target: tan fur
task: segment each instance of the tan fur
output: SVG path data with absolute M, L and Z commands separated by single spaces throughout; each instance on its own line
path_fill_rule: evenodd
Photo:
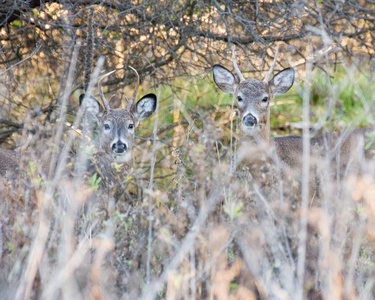
M 239 84 L 237 91 L 234 95 L 235 99 L 240 93 L 244 100 L 241 102 L 244 102 L 242 106 L 238 106 L 239 116 L 240 120 L 242 120 L 244 116 L 244 113 L 250 110 L 258 112 L 259 118 L 259 123 L 263 128 L 257 128 L 254 135 L 250 135 L 244 131 L 242 126 L 240 126 L 240 141 L 253 141 L 258 143 L 257 139 L 268 142 L 270 141 L 270 116 L 269 103 L 273 96 L 272 92 L 269 86 L 263 82 L 253 79 L 249 79 Z M 269 101 L 264 105 L 261 100 L 265 97 L 263 96 L 266 95 L 269 97 Z
M 366 134 L 375 130 L 375 128 L 369 128 L 362 128 L 350 131 L 339 132 L 335 132 L 331 135 L 318 136 L 310 139 L 311 157 L 318 159 L 323 159 L 325 155 L 329 154 L 332 160 L 339 163 L 342 171 L 344 171 L 343 167 L 351 160 L 353 159 L 354 154 L 363 155 L 363 158 L 373 158 L 372 147 L 366 150 L 364 148 L 367 142 Z M 273 141 L 277 153 L 281 160 L 293 169 L 301 170 L 302 166 L 303 146 L 303 138 L 299 136 L 288 136 L 286 137 L 274 138 Z M 358 163 L 353 160 L 353 164 Z
M 99 149 L 108 155 L 108 161 L 116 161 L 116 157 L 114 152 L 112 148 L 114 142 L 119 140 L 126 144 L 127 149 L 125 150 L 128 152 L 132 152 L 134 145 L 134 132 L 136 123 L 133 116 L 130 112 L 125 109 L 115 109 L 105 112 L 100 120 Z M 110 129 L 108 133 L 103 127 L 106 123 L 110 124 Z M 129 129 L 129 125 L 133 125 L 133 129 Z M 130 153 L 129 157 L 130 158 L 126 160 L 129 161 L 131 157 L 131 153 Z M 119 163 L 122 161 L 118 161 Z
M 18 173 L 19 167 L 19 163 L 20 159 L 19 155 L 16 151 L 5 149 L 0 148 L 0 176 L 2 177 L 9 178 L 13 178 Z

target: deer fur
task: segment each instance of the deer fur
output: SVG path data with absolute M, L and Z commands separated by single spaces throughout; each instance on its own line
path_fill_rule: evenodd
M 373 127 L 368 127 L 358 129 L 340 132 L 334 132 L 330 135 L 325 135 L 313 137 L 310 140 L 311 151 L 315 158 L 320 159 L 329 154 L 332 160 L 339 160 L 335 162 L 335 168 L 340 167 L 340 171 L 338 175 L 342 175 L 346 170 L 348 168 L 358 171 L 360 161 L 363 159 L 373 159 L 373 145 L 369 149 L 365 149 L 368 140 L 366 135 L 375 130 Z M 274 138 L 276 150 L 278 154 L 287 165 L 294 169 L 301 169 L 302 165 L 302 156 L 303 152 L 302 141 L 302 137 L 298 136 L 290 136 L 284 137 Z

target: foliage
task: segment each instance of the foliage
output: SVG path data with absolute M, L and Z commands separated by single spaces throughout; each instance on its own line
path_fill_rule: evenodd
M 232 44 L 237 44 L 239 65 L 247 77 L 261 79 L 274 57 L 275 41 L 281 43 L 276 72 L 290 65 L 296 68 L 296 84 L 287 94 L 275 98 L 271 108 L 271 131 L 273 136 L 301 135 L 304 91 L 309 87 L 311 133 L 317 134 L 368 126 L 374 123 L 373 103 L 375 86 L 372 73 L 374 7 L 370 1 L 140 1 L 91 1 L 89 7 L 86 1 L 21 1 L 0 10 L 1 63 L 4 67 L 0 72 L 0 141 L 2 147 L 17 148 L 21 155 L 21 167 L 15 179 L 0 176 L 0 299 L 65 299 L 73 297 L 91 299 L 180 299 L 185 298 L 214 299 L 317 299 L 374 299 L 375 168 L 372 160 L 361 161 L 354 173 L 346 173 L 339 179 L 334 174 L 333 161 L 321 160 L 312 178 L 319 177 L 319 195 L 310 195 L 307 214 L 301 208 L 300 178 L 281 177 L 280 170 L 263 164 L 260 182 L 242 171 L 235 160 L 238 143 L 238 121 L 232 108 L 233 97 L 219 90 L 212 80 L 211 67 L 217 62 L 232 70 L 230 53 Z M 131 65 L 140 73 L 142 81 L 139 94 L 155 93 L 158 97 L 158 113 L 140 124 L 136 132 L 138 145 L 134 150 L 134 164 L 130 175 L 125 178 L 124 189 L 115 194 L 98 174 L 79 169 L 78 155 L 89 161 L 94 148 L 82 134 L 82 123 L 77 121 L 79 96 L 83 92 L 90 92 L 99 100 L 96 82 L 83 91 L 90 8 L 94 11 L 94 29 L 93 66 L 101 54 L 107 58 L 102 72 L 117 69 L 104 83 L 106 95 L 116 94 L 111 103 L 115 107 L 125 107 L 125 96 L 131 96 L 134 78 L 127 68 Z M 67 71 L 73 61 L 72 47 L 81 43 L 72 87 L 68 84 Z M 369 133 L 365 142 L 368 148 L 373 147 L 374 135 Z M 306 61 L 313 63 L 313 73 L 305 72 Z M 122 166 L 114 164 L 117 172 Z
M 30 163 L 31 172 L 24 179 L 21 173 L 18 185 L 3 179 L 0 187 L 4 198 L 4 216 L 14 212 L 11 218 L 1 219 L 3 236 L 2 255 L 8 259 L 2 261 L 2 275 L 15 274 L 7 282 L 8 287 L 2 290 L 2 296 L 7 297 L 21 292 L 32 298 L 53 298 L 77 289 L 90 298 L 96 295 L 107 298 L 129 297 L 134 298 L 177 298 L 194 294 L 202 298 L 224 295 L 248 299 L 258 294 L 262 298 L 275 298 L 281 290 L 291 296 L 299 289 L 295 271 L 298 256 L 299 206 L 300 196 L 293 189 L 295 183 L 284 182 L 284 192 L 280 194 L 278 183 L 272 191 L 257 185 L 256 181 L 236 177 L 230 171 L 231 107 L 232 98 L 219 91 L 208 78 L 195 77 L 188 80 L 176 79 L 172 86 L 162 86 L 155 92 L 160 95 L 157 128 L 156 151 L 152 153 L 152 134 L 156 116 L 142 123 L 138 130 L 140 146 L 136 149 L 134 175 L 128 177 L 129 185 L 127 191 L 116 199 L 111 199 L 101 185 L 101 178 L 95 174 L 89 178 L 66 177 L 71 171 L 71 163 L 67 163 L 62 177 L 49 181 L 48 176 L 42 175 L 43 184 L 31 181 L 41 169 L 36 163 Z M 370 288 L 363 284 L 373 275 L 372 236 L 363 233 L 373 231 L 371 194 L 365 192 L 375 187 L 374 177 L 348 178 L 336 187 L 331 178 L 322 183 L 322 190 L 329 192 L 323 199 L 331 201 L 327 209 L 334 209 L 335 214 L 327 214 L 326 209 L 313 205 L 309 217 L 308 242 L 303 289 L 305 297 L 323 293 L 329 298 L 336 293 L 345 293 L 350 282 L 353 295 L 370 298 Z M 371 118 L 358 119 L 368 102 L 356 95 L 369 94 L 373 88 L 372 84 L 365 86 L 367 78 L 365 71 L 351 73 L 342 70 L 332 74 L 332 80 L 328 85 L 324 82 L 325 74 L 317 72 L 312 76 L 311 101 L 311 112 L 321 110 L 325 100 L 317 91 L 326 89 L 334 101 L 342 101 L 343 107 L 332 106 L 331 120 L 342 116 L 342 110 L 356 109 L 356 113 L 345 117 L 355 124 L 366 124 Z M 287 115 L 290 120 L 300 121 L 301 110 L 294 105 L 301 102 L 302 79 L 286 96 L 276 97 L 272 108 L 273 130 L 284 127 L 279 115 Z M 351 280 L 335 286 L 330 285 L 331 276 L 351 276 Z M 44 140 L 34 139 L 28 150 L 38 159 L 38 149 Z M 150 190 L 151 156 L 155 156 L 154 187 Z M 36 286 L 28 285 L 22 274 L 32 274 Z M 29 256 L 37 260 L 40 272 L 33 269 Z M 324 262 L 333 252 L 336 258 L 328 265 Z M 321 284 L 315 284 L 316 271 L 320 273 Z M 354 79 L 349 92 L 345 90 L 350 78 Z M 44 131 L 44 135 L 53 137 L 54 133 Z M 363 171 L 372 170 L 369 164 Z M 312 120 L 320 120 L 312 113 Z M 48 235 L 37 229 L 44 228 Z M 144 84 L 140 90 L 146 94 Z M 339 192 L 341 198 L 332 197 Z M 357 204 L 362 202 L 360 213 Z M 283 103 L 292 100 L 295 104 Z M 105 277 L 115 280 L 101 280 Z
M 162 1 L 89 1 L 57 1 L 17 1 L 17 5 L 3 5 L 0 12 L 1 72 L 0 93 L 0 143 L 5 142 L 14 133 L 20 133 L 24 125 L 23 117 L 29 109 L 43 115 L 49 121 L 55 118 L 53 112 L 59 104 L 64 88 L 65 71 L 71 62 L 71 52 L 76 44 L 81 45 L 72 93 L 82 93 L 82 87 L 87 87 L 90 72 L 100 56 L 106 56 L 105 71 L 117 70 L 105 84 L 111 93 L 116 92 L 118 100 L 123 98 L 123 88 L 134 81 L 134 74 L 127 71 L 129 66 L 135 67 L 143 80 L 156 87 L 160 84 L 172 84 L 177 77 L 187 78 L 198 75 L 206 77 L 214 63 L 228 65 L 232 44 L 238 44 L 238 58 L 241 62 L 241 69 L 255 77 L 269 68 L 276 42 L 281 42 L 280 51 L 283 57 L 279 64 L 280 70 L 290 64 L 303 68 L 306 61 L 310 59 L 316 68 L 326 70 L 333 63 L 338 66 L 360 55 L 362 61 L 369 62 L 374 49 L 372 44 L 375 12 L 371 1 L 254 1 Z M 93 21 L 88 17 L 93 11 Z

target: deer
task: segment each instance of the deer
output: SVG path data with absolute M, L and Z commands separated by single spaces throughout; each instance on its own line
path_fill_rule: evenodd
M 92 165 L 100 176 L 106 181 L 109 186 L 114 185 L 115 186 L 120 174 L 122 179 L 128 177 L 133 165 L 133 149 L 135 145 L 135 130 L 141 121 L 151 116 L 156 109 L 157 101 L 156 94 L 150 93 L 144 96 L 136 103 L 134 103 L 137 95 L 140 82 L 140 78 L 138 72 L 130 66 L 129 67 L 135 74 L 137 79 L 134 91 L 130 100 L 126 98 L 127 102 L 127 109 L 118 108 L 114 109 L 110 107 L 110 102 L 114 95 L 107 100 L 104 95 L 101 82 L 115 71 L 108 72 L 99 78 L 98 85 L 99 92 L 104 111 L 101 113 L 99 108 L 100 104 L 95 98 L 91 97 L 84 99 L 84 93 L 80 97 L 81 103 L 86 111 L 90 111 L 89 117 L 91 122 L 97 122 L 99 130 L 97 145 L 97 150 L 94 156 Z
M 239 117 L 239 146 L 238 150 L 239 162 L 236 173 L 243 176 L 249 177 L 262 187 L 262 192 L 269 196 L 267 200 L 278 199 L 271 204 L 277 217 L 276 224 L 288 236 L 292 257 L 298 257 L 299 244 L 295 237 L 300 229 L 296 221 L 303 215 L 312 220 L 304 208 L 320 206 L 327 199 L 333 200 L 324 204 L 329 206 L 336 205 L 347 207 L 341 200 L 340 193 L 344 181 L 349 174 L 357 175 L 362 163 L 367 159 L 373 158 L 373 145 L 367 149 L 367 133 L 375 130 L 371 127 L 345 131 L 339 133 L 335 132 L 324 135 L 311 137 L 309 141 L 310 147 L 310 162 L 308 189 L 304 190 L 302 184 L 295 185 L 295 180 L 301 184 L 303 180 L 303 137 L 297 136 L 289 136 L 272 138 L 270 130 L 270 101 L 277 95 L 286 93 L 292 86 L 294 82 L 295 73 L 293 68 L 287 68 L 280 71 L 270 79 L 275 65 L 278 49 L 276 50 L 274 60 L 269 71 L 263 80 L 245 79 L 241 73 L 235 59 L 235 52 L 233 47 L 232 57 L 235 74 L 219 64 L 213 66 L 213 77 L 216 84 L 222 91 L 232 94 L 237 103 Z M 315 222 L 308 221 L 306 243 L 306 257 L 311 257 L 305 261 L 318 262 L 320 244 L 316 237 L 320 235 Z M 305 278 L 313 278 L 319 275 L 314 264 L 305 264 Z M 280 177 L 285 182 L 283 192 L 287 192 L 288 201 L 282 202 L 284 198 L 278 197 L 277 182 Z M 260 219 L 263 218 L 261 210 L 255 209 Z M 321 197 L 331 190 L 331 194 L 327 198 Z M 279 169 L 280 176 L 275 177 Z M 325 176 L 330 176 L 326 182 Z M 283 215 L 284 210 L 287 214 Z
M 232 60 L 236 75 L 218 63 L 213 66 L 213 77 L 216 84 L 221 90 L 232 95 L 237 102 L 239 117 L 239 157 L 242 165 L 246 165 L 254 177 L 260 178 L 262 172 L 259 165 L 264 159 L 264 153 L 269 154 L 269 150 L 273 148 L 276 153 L 283 171 L 287 171 L 297 177 L 302 177 L 303 138 L 299 136 L 291 136 L 271 138 L 270 127 L 270 103 L 275 96 L 286 93 L 292 86 L 294 82 L 295 72 L 293 68 L 289 67 L 282 70 L 276 74 L 270 79 L 275 65 L 278 52 L 278 46 L 276 50 L 274 60 L 268 72 L 263 80 L 249 79 L 244 78 L 237 64 L 235 57 L 235 47 L 232 48 Z M 331 158 L 339 160 L 334 169 L 339 168 L 339 176 L 344 176 L 348 162 L 356 169 L 361 158 L 357 160 L 357 166 L 353 160 L 360 146 L 362 158 L 372 158 L 373 154 L 371 152 L 374 147 L 364 150 L 364 143 L 367 133 L 375 130 L 370 127 L 335 133 L 310 138 L 310 154 L 313 158 L 312 163 L 313 172 L 315 172 L 319 161 L 328 153 Z M 312 189 L 316 189 L 317 181 L 313 181 Z
M 213 79 L 217 86 L 223 91 L 232 95 L 237 101 L 239 124 L 239 148 L 238 150 L 241 166 L 245 166 L 254 178 L 260 179 L 262 174 L 262 169 L 270 158 L 268 152 L 271 146 L 278 143 L 275 139 L 271 139 L 270 126 L 270 103 L 274 96 L 286 93 L 293 86 L 295 73 L 293 68 L 287 68 L 279 72 L 270 80 L 276 60 L 275 59 L 268 73 L 262 81 L 250 78 L 246 80 L 240 71 L 235 58 L 235 47 L 232 48 L 232 58 L 233 64 L 236 74 L 234 74 L 222 65 L 215 64 L 213 67 Z M 281 157 L 282 160 L 288 157 Z M 274 148 L 278 149 L 276 144 Z
M 124 181 L 130 173 L 133 163 L 133 149 L 135 145 L 135 130 L 141 121 L 149 117 L 154 113 L 157 103 L 157 99 L 156 95 L 151 93 L 144 96 L 136 103 L 135 102 L 139 88 L 140 80 L 139 74 L 133 67 L 129 68 L 135 73 L 137 79 L 134 91 L 130 100 L 126 99 L 128 104 L 126 109 L 118 108 L 114 109 L 110 107 L 110 102 L 114 95 L 108 100 L 105 98 L 102 87 L 102 81 L 115 71 L 109 72 L 101 76 L 98 81 L 98 87 L 100 96 L 104 110 L 100 113 L 100 103 L 92 96 L 85 98 L 85 94 L 80 95 L 80 104 L 87 113 L 86 115 L 90 124 L 97 123 L 99 128 L 96 142 L 96 149 L 89 167 L 89 173 L 97 173 L 109 187 L 115 187 L 120 176 Z M 17 151 L 4 149 L 0 149 L 0 176 L 10 178 L 10 175 L 16 175 L 19 169 L 20 161 L 20 156 Z M 42 170 L 49 170 L 49 161 L 42 162 Z
M 85 109 L 95 113 L 89 115 L 92 121 L 98 123 L 99 132 L 97 144 L 97 150 L 93 158 L 91 166 L 94 172 L 99 174 L 109 187 L 115 187 L 119 184 L 124 186 L 126 179 L 130 173 L 133 165 L 133 149 L 135 145 L 135 130 L 141 121 L 151 116 L 155 111 L 157 103 L 156 95 L 151 93 L 144 96 L 136 103 L 134 103 L 137 95 L 140 81 L 138 72 L 134 68 L 129 67 L 135 74 L 137 79 L 133 95 L 129 101 L 126 97 L 127 103 L 127 109 L 118 108 L 114 109 L 110 107 L 110 102 L 114 95 L 107 100 L 104 95 L 101 82 L 115 71 L 108 72 L 101 77 L 98 82 L 99 94 L 104 110 L 101 114 L 99 110 L 99 103 L 93 97 L 89 97 L 85 105 Z M 84 102 L 84 93 L 80 97 Z

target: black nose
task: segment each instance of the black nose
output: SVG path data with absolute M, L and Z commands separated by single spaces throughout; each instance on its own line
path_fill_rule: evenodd
M 116 142 L 118 143 L 113 144 L 112 147 L 112 151 L 116 153 L 123 153 L 125 152 L 127 148 L 126 144 L 122 143 L 119 139 L 119 141 Z
M 243 117 L 243 124 L 246 126 L 252 127 L 256 125 L 257 124 L 257 120 L 256 119 L 252 114 L 249 114 Z

